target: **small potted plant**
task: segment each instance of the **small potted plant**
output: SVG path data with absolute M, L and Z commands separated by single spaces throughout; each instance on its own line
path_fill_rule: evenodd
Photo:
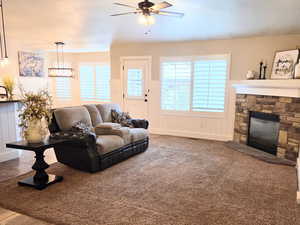
M 45 141 L 49 133 L 48 129 L 48 125 L 51 120 L 51 112 L 52 100 L 49 92 L 45 90 L 42 90 L 36 93 L 30 92 L 26 92 L 22 91 L 23 99 L 21 100 L 22 104 L 22 108 L 21 108 L 19 116 L 20 120 L 20 124 L 19 124 L 22 129 L 24 138 L 26 139 L 28 143 L 39 143 Z
M 4 76 L 2 79 L 3 86 L 6 88 L 8 95 L 8 100 L 13 100 L 13 91 L 15 86 L 15 82 L 13 78 L 14 77 L 8 76 Z

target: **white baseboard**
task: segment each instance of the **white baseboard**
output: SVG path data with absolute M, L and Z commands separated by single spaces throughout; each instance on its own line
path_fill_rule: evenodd
M 17 150 L 11 150 L 0 154 L 0 162 L 2 162 L 14 159 L 19 158 L 20 154 L 21 153 Z
M 204 139 L 213 140 L 224 141 L 228 141 L 233 140 L 233 137 L 230 135 L 220 135 L 210 134 L 198 132 L 185 131 L 173 130 L 167 130 L 156 128 L 150 128 L 150 133 L 155 134 L 165 135 L 176 136 L 193 138 Z

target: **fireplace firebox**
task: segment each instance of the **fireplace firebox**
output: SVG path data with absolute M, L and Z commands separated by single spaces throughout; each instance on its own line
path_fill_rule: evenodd
M 277 154 L 278 136 L 279 136 L 280 120 L 278 115 L 270 113 L 266 113 L 260 112 L 250 111 L 249 117 L 249 121 L 248 138 L 247 143 L 248 145 L 264 151 L 269 153 L 275 155 Z

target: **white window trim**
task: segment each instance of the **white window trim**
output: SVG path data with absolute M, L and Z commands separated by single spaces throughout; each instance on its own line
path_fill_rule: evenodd
M 82 62 L 78 63 L 77 71 L 78 71 L 79 90 L 79 99 L 82 104 L 89 104 L 104 103 L 108 103 L 110 102 L 104 102 L 100 100 L 98 100 L 84 101 L 81 97 L 80 79 L 80 70 L 81 66 L 94 66 L 98 65 L 102 66 L 107 65 L 110 67 L 110 72 L 111 70 L 111 65 L 110 61 L 91 62 L 86 61 L 88 62 Z M 110 101 L 111 103 L 112 97 L 112 80 L 111 71 L 110 74 L 110 83 L 109 81 L 110 89 Z
M 225 118 L 228 113 L 229 109 L 228 110 L 229 97 L 230 93 L 229 92 L 229 83 L 231 75 L 231 53 L 228 53 L 224 54 L 212 54 L 196 56 L 190 56 L 168 57 L 160 57 L 160 93 L 162 89 L 162 68 L 161 64 L 164 62 L 169 62 L 186 61 L 190 61 L 213 59 L 223 59 L 227 60 L 227 71 L 226 84 L 225 91 L 224 108 L 224 112 L 198 112 L 192 111 L 192 109 L 189 111 L 163 110 L 161 107 L 162 103 L 161 92 L 160 95 L 160 114 L 167 116 L 176 116 L 193 117 L 216 118 Z M 192 102 L 193 94 L 192 96 L 193 90 L 193 82 L 194 76 L 192 76 L 191 85 L 191 93 L 190 98 L 191 98 L 190 102 Z M 194 69 L 195 68 L 192 68 L 192 73 Z

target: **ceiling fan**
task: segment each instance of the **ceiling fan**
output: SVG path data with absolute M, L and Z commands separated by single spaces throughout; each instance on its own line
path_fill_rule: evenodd
M 137 7 L 125 4 L 119 3 L 113 3 L 116 5 L 125 7 L 135 9 L 135 11 L 116 14 L 110 15 L 113 16 L 119 16 L 133 14 L 138 14 L 143 16 L 142 19 L 147 20 L 143 22 L 151 23 L 154 22 L 152 15 L 161 15 L 165 16 L 182 17 L 184 16 L 184 13 L 174 12 L 162 10 L 163 9 L 168 8 L 172 6 L 173 5 L 165 1 L 160 3 L 156 4 L 153 3 L 148 0 L 143 0 L 145 1 L 140 2 Z

